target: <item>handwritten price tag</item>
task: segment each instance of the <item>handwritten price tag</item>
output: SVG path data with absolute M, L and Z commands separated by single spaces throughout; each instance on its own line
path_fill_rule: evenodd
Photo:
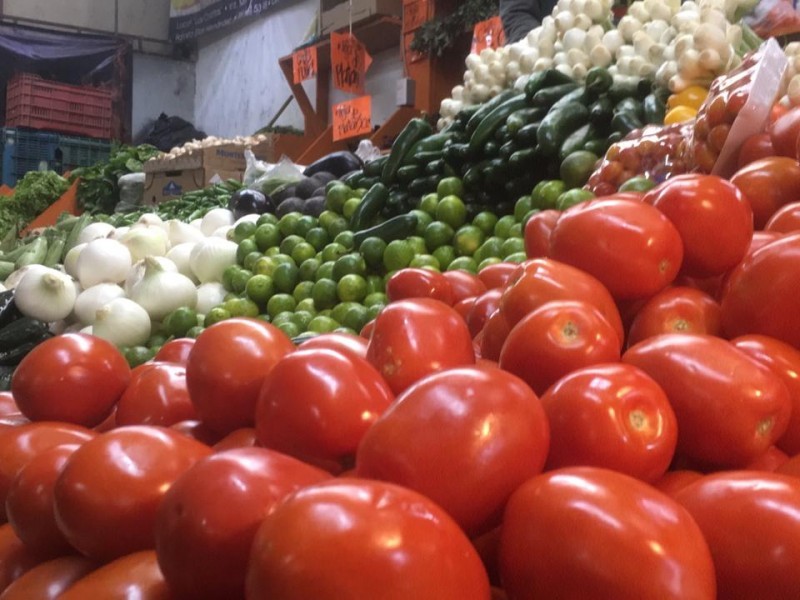
M 502 22 L 498 15 L 489 19 L 476 23 L 473 32 L 473 38 L 471 52 L 477 54 L 486 48 L 495 49 L 506 44 L 505 35 Z
M 343 33 L 331 32 L 331 59 L 333 74 L 333 79 L 335 87 L 349 93 L 356 94 L 364 94 L 366 73 L 372 61 L 371 57 L 364 46 L 356 37 L 349 33 Z
M 371 96 L 362 96 L 357 98 L 333 105 L 333 139 L 336 141 L 370 133 L 372 130 L 371 107 Z
M 292 56 L 293 72 L 293 80 L 296 85 L 304 81 L 312 78 L 317 75 L 318 63 L 317 46 L 305 47 L 294 52 Z

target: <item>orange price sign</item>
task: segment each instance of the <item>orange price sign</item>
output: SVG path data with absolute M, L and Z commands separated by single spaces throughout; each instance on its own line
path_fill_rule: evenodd
M 356 94 L 364 94 L 366 73 L 372 61 L 371 57 L 363 44 L 353 34 L 331 32 L 331 58 L 334 86 L 346 92 Z
M 317 50 L 317 46 L 311 46 L 294 51 L 292 56 L 293 74 L 293 80 L 296 85 L 304 81 L 310 79 L 316 76 L 318 67 Z
M 371 96 L 363 96 L 334 105 L 332 111 L 333 140 L 336 141 L 370 133 L 372 130 L 371 107 Z
M 490 48 L 495 49 L 501 46 L 505 45 L 505 34 L 500 16 L 496 16 L 489 19 L 476 23 L 473 32 L 473 38 L 471 52 L 477 54 L 486 48 Z
M 411 2 L 404 4 L 403 11 L 403 33 L 414 31 L 424 23 L 429 20 L 430 5 L 428 0 L 414 0 Z

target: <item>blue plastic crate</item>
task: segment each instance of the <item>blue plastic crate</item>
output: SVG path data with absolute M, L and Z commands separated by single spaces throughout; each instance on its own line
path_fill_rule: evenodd
M 105 161 L 109 158 L 111 150 L 111 142 L 93 138 L 59 135 L 58 149 L 60 152 L 62 170 L 65 172 L 80 167 L 92 166 L 101 161 Z
M 11 187 L 29 171 L 36 170 L 57 169 L 57 152 L 60 136 L 56 134 L 5 128 L 0 131 L 2 138 L 2 178 L 0 182 Z

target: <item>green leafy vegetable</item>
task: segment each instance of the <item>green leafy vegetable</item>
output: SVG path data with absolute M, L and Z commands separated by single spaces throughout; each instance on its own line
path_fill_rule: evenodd
M 17 231 L 23 228 L 53 203 L 68 189 L 69 185 L 65 179 L 53 171 L 30 171 L 17 184 L 13 195 L 0 202 L 0 236 L 9 236 L 11 231 Z

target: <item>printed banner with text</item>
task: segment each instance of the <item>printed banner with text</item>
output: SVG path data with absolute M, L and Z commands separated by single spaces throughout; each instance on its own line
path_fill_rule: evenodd
M 366 73 L 371 63 L 372 59 L 363 43 L 350 33 L 343 33 L 331 32 L 331 64 L 334 86 L 343 91 L 354 94 L 364 94 Z
M 242 19 L 257 16 L 277 5 L 288 0 L 170 0 L 170 10 L 169 33 L 170 39 L 175 42 L 182 42 L 196 38 L 204 34 L 227 26 Z
M 333 140 L 337 141 L 366 134 L 371 133 L 372 129 L 371 106 L 371 96 L 363 96 L 334 105 L 332 113 L 333 119 Z

